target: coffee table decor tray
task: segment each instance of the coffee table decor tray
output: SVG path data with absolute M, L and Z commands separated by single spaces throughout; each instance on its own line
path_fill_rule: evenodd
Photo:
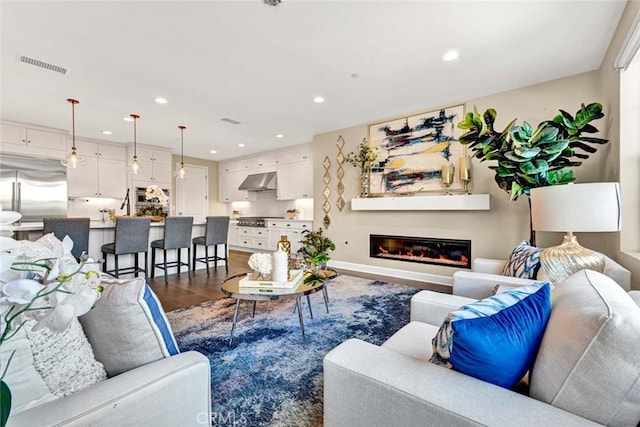
M 301 283 L 303 276 L 304 270 L 291 270 L 289 276 L 289 281 L 285 282 L 278 282 L 267 280 L 252 280 L 250 274 L 243 278 L 239 280 L 239 288 L 274 288 L 289 289 L 293 288 L 297 286 Z

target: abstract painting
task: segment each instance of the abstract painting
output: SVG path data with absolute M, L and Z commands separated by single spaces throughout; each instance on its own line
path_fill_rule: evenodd
M 465 110 L 462 104 L 368 125 L 368 139 L 370 147 L 376 151 L 377 157 L 371 172 L 370 191 L 371 195 L 390 193 L 443 192 L 444 187 L 441 181 L 442 165 L 453 164 L 456 170 L 450 190 L 454 191 L 463 188 L 458 176 L 459 158 L 466 155 L 466 147 L 459 143 L 458 138 L 464 131 L 457 128 L 457 123 L 464 118 Z

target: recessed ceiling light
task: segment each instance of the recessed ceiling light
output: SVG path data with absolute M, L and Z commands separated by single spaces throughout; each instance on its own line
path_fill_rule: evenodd
M 313 98 L 313 101 L 316 103 L 322 103 L 326 100 L 324 98 L 320 96 L 317 96 Z
M 129 122 L 133 122 L 134 120 L 134 119 L 128 116 L 127 117 L 123 117 L 123 120 Z
M 210 153 L 213 154 L 217 154 L 217 151 L 215 150 L 210 150 Z
M 276 134 L 275 137 L 278 138 L 282 138 L 285 136 L 282 134 Z
M 246 144 L 240 143 L 239 142 L 238 147 L 242 148 L 246 146 L 244 145 Z
M 112 131 L 106 130 L 102 130 L 101 133 L 105 135 L 111 135 L 112 133 Z
M 158 97 L 154 98 L 154 101 L 159 104 L 167 104 L 168 102 L 166 98 L 161 97 Z
M 455 50 L 448 50 L 443 56 L 443 60 L 446 61 L 451 61 L 456 59 L 459 57 L 459 53 Z

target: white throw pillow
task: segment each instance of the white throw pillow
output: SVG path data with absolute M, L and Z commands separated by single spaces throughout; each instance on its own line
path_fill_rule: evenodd
M 105 380 L 107 375 L 103 365 L 95 360 L 91 347 L 76 318 L 62 333 L 53 333 L 47 329 L 30 331 L 37 321 L 30 320 L 9 340 L 5 342 L 0 350 L 0 356 L 5 364 L 14 349 L 16 350 L 4 380 L 10 388 L 12 396 L 12 406 L 11 413 L 16 413 L 63 396 L 67 396 L 85 388 Z
M 114 279 L 102 279 L 101 284 L 104 288 L 101 298 L 96 302 L 96 307 L 79 318 L 92 345 L 97 359 L 101 361 L 110 377 L 169 356 L 180 353 L 171 328 L 158 299 L 142 278 L 120 280 Z
M 30 329 L 36 324 L 36 320 L 29 320 L 25 325 L 27 337 L 31 345 L 35 367 L 53 394 L 59 397 L 68 396 L 78 391 L 105 380 L 107 375 L 103 365 L 95 359 L 92 348 L 87 339 L 78 320 L 74 319 L 66 330 L 61 333 L 55 333 L 46 328 L 35 332 Z

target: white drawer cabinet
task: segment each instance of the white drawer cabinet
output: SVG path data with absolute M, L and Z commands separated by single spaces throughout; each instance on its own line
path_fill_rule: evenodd
M 313 225 L 312 221 L 297 221 L 277 220 L 268 220 L 269 236 L 269 244 L 268 248 L 273 251 L 277 250 L 277 244 L 283 235 L 291 242 L 291 255 L 297 253 L 301 246 L 300 241 L 303 237 L 303 231 L 312 229 Z
M 245 248 L 260 250 L 268 250 L 269 238 L 269 229 L 262 227 L 249 227 L 237 226 L 238 232 L 238 237 L 237 246 Z

